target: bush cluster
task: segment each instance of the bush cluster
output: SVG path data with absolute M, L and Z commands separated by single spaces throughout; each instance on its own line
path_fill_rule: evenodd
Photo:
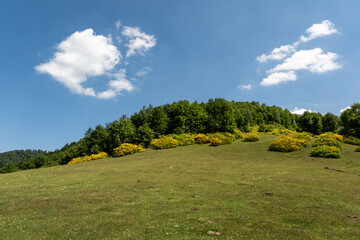
M 203 134 L 198 134 L 194 136 L 195 143 L 198 144 L 204 144 L 209 143 L 210 139 L 207 135 Z
M 343 142 L 348 144 L 360 146 L 360 139 L 356 137 L 352 136 L 348 136 L 343 138 Z
M 245 142 L 256 142 L 260 140 L 259 136 L 257 134 L 253 133 L 251 134 L 250 134 L 244 137 L 243 140 Z
M 302 149 L 310 144 L 309 141 L 303 138 L 298 138 L 299 135 L 291 134 L 293 135 L 281 136 L 279 137 L 274 141 L 270 144 L 269 149 L 271 151 L 288 152 L 297 151 Z
M 155 149 L 163 149 L 174 148 L 178 146 L 180 146 L 179 145 L 178 141 L 170 137 L 166 136 L 160 136 L 159 138 L 155 139 L 154 139 L 150 142 L 150 146 Z
M 89 156 L 87 156 L 74 158 L 67 164 L 70 165 L 68 164 L 73 164 L 77 163 L 84 162 L 92 160 L 102 159 L 108 157 L 108 154 L 104 152 L 102 152 L 97 154 L 93 154 Z
M 118 157 L 133 154 L 140 152 L 144 152 L 145 151 L 141 145 L 137 145 L 128 143 L 123 143 L 118 147 L 113 150 L 113 155 L 116 157 Z
M 341 156 L 341 152 L 339 148 L 334 146 L 320 145 L 318 146 L 313 148 L 311 152 L 311 156 L 317 157 L 330 158 L 340 158 Z
M 355 149 L 356 152 L 360 152 L 360 146 Z
M 178 145 L 181 146 L 183 146 L 195 144 L 195 140 L 193 135 L 192 134 L 188 134 L 182 133 L 184 134 L 173 134 L 167 135 L 167 136 L 172 138 L 178 141 Z

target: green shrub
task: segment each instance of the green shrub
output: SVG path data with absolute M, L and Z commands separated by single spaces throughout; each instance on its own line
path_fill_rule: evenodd
M 188 134 L 182 133 L 184 134 L 171 134 L 167 135 L 167 136 L 172 138 L 178 141 L 179 146 L 183 146 L 195 144 L 195 142 L 194 138 L 192 134 Z
M 333 146 L 339 148 L 340 150 L 342 149 L 341 142 L 340 142 L 337 140 L 331 137 L 325 136 L 327 137 L 321 137 L 316 140 L 313 144 L 313 145 L 311 146 L 316 147 L 324 145 L 329 146 Z
M 303 147 L 308 146 L 308 142 L 307 141 L 303 139 L 299 139 L 292 136 L 293 135 L 289 135 L 287 136 L 281 136 L 279 137 L 274 141 L 270 144 L 269 149 L 270 151 L 289 152 L 301 150 Z
M 341 153 L 339 148 L 334 146 L 320 145 L 321 146 L 314 147 L 311 152 L 311 156 L 315 157 L 332 158 L 339 158 L 341 157 Z
M 236 129 L 235 128 L 234 133 L 235 139 L 240 139 L 244 138 L 244 135 L 240 130 Z
M 180 146 L 179 145 L 178 141 L 170 137 L 166 136 L 160 136 L 159 138 L 155 139 L 154 139 L 150 142 L 150 146 L 154 148 L 155 149 L 163 149 L 174 148 L 178 146 Z
M 348 144 L 360 146 L 360 139 L 353 136 L 346 136 L 348 137 L 344 137 L 343 142 Z
M 195 143 L 198 144 L 205 144 L 210 142 L 210 140 L 208 136 L 204 134 L 196 134 L 198 135 L 194 136 Z
M 137 145 L 128 143 L 123 143 L 118 147 L 113 150 L 114 154 L 112 154 L 116 157 L 118 157 L 132 154 L 140 152 L 144 152 L 145 151 L 142 147 L 141 145 Z
M 359 147 L 355 149 L 356 152 L 360 152 L 360 147 Z
M 251 134 L 250 134 L 244 137 L 243 140 L 245 142 L 256 142 L 260 140 L 259 136 L 257 134 L 253 133 Z
M 7 163 L 3 168 L 0 168 L 0 173 L 9 173 L 18 171 L 18 168 L 11 162 Z

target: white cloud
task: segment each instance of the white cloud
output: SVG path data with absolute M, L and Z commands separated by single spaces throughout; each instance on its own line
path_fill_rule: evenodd
M 252 88 L 252 85 L 250 84 L 246 85 L 239 85 L 238 87 L 242 89 L 249 90 L 253 89 Z
M 304 32 L 309 36 L 306 36 L 302 35 L 299 40 L 291 44 L 281 46 L 272 50 L 270 54 L 263 54 L 255 59 L 257 60 L 257 61 L 261 63 L 265 63 L 269 60 L 281 60 L 293 53 L 296 52 L 297 47 L 302 43 L 307 42 L 313 39 L 320 37 L 322 37 L 334 34 L 338 32 L 335 26 L 332 22 L 328 20 L 321 21 L 323 22 L 319 24 L 314 24 Z
M 275 72 L 271 74 L 266 78 L 264 78 L 260 84 L 262 86 L 267 86 L 276 85 L 283 82 L 292 81 L 296 81 L 297 77 L 294 71 L 291 71 L 287 72 Z
M 119 63 L 122 57 L 120 52 L 112 43 L 111 39 L 101 35 L 96 35 L 92 29 L 88 29 L 81 32 L 77 31 L 57 46 L 57 51 L 51 60 L 35 67 L 36 70 L 41 73 L 47 73 L 71 90 L 73 93 L 91 96 L 96 96 L 95 92 L 93 88 L 83 88 L 82 83 L 86 82 L 88 77 L 93 77 L 102 75 L 111 70 Z
M 136 76 L 141 77 L 147 74 L 153 70 L 149 67 L 144 67 L 143 69 L 135 73 Z
M 342 113 L 346 110 L 351 109 L 351 106 L 347 106 L 347 107 L 340 110 L 340 113 Z
M 128 37 L 129 42 L 127 43 L 128 49 L 126 56 L 129 57 L 138 54 L 142 55 L 151 48 L 155 46 L 156 42 L 156 38 L 152 35 L 148 35 L 143 32 L 142 33 L 138 27 L 134 27 L 124 26 L 124 31 L 123 29 L 122 33 L 127 39 Z
M 297 44 L 291 44 L 287 45 L 284 45 L 278 48 L 273 49 L 272 51 L 269 55 L 263 54 L 255 59 L 261 63 L 265 63 L 269 60 L 280 60 L 284 58 L 296 50 L 296 48 Z
M 264 86 L 276 85 L 282 82 L 291 81 L 296 81 L 297 77 L 296 73 L 300 70 L 305 70 L 314 73 L 327 73 L 325 72 L 336 70 L 342 67 L 341 65 L 336 62 L 339 56 L 335 53 L 330 52 L 324 53 L 321 48 L 316 48 L 308 50 L 296 50 L 301 43 L 307 42 L 313 39 L 320 37 L 331 35 L 338 32 L 335 28 L 334 24 L 328 20 L 324 20 L 319 24 L 314 24 L 309 28 L 306 31 L 307 36 L 301 36 L 300 39 L 292 44 L 284 45 L 278 48 L 273 49 L 269 55 L 263 54 L 255 59 L 261 63 L 265 63 L 269 60 L 280 60 L 285 59 L 282 63 L 278 64 L 274 68 L 267 71 L 268 76 L 262 80 L 261 85 Z
M 116 29 L 119 30 L 121 25 L 121 22 L 118 20 L 115 24 Z
M 339 32 L 337 30 L 334 25 L 331 21 L 327 20 L 325 20 L 320 23 L 320 24 L 314 24 L 309 28 L 306 30 L 306 34 L 308 34 L 308 36 L 301 36 L 300 39 L 303 42 L 307 42 L 313 39 L 320 37 L 331 35 Z
M 135 88 L 131 82 L 127 79 L 126 73 L 126 69 L 119 68 L 121 62 L 125 67 L 130 63 L 126 60 L 122 63 L 122 56 L 117 47 L 113 44 L 111 34 L 107 36 L 100 35 L 96 35 L 92 29 L 87 29 L 83 31 L 77 31 L 56 46 L 57 50 L 52 58 L 46 62 L 35 66 L 36 71 L 40 73 L 47 73 L 74 93 L 87 96 L 91 96 L 104 99 L 116 97 L 124 91 L 131 92 Z M 148 35 L 142 32 L 136 27 L 134 28 L 125 26 L 122 33 L 129 42 L 124 45 L 130 49 L 126 52 L 128 57 L 136 54 L 142 55 L 157 43 L 154 35 Z M 95 91 L 93 87 L 84 87 L 85 83 L 89 85 L 88 80 L 92 77 L 99 77 L 104 75 L 108 80 L 107 90 L 100 92 Z M 143 76 L 152 70 L 149 66 L 135 73 L 136 76 Z M 114 24 L 118 30 L 121 26 L 120 20 Z M 117 43 L 121 44 L 121 38 L 116 36 Z
M 303 109 L 305 108 L 300 109 L 297 107 L 296 107 L 290 112 L 294 114 L 301 115 L 306 112 L 311 112 L 309 113 L 313 112 L 309 109 Z
M 108 74 L 108 76 L 114 78 L 114 80 L 112 80 L 108 83 L 109 89 L 105 91 L 98 93 L 96 97 L 104 99 L 112 98 L 119 94 L 123 91 L 127 91 L 130 92 L 135 89 L 134 88 L 134 87 L 128 79 L 127 81 L 126 74 L 126 69 L 120 69 L 120 71 L 116 73 L 112 74 Z
M 296 52 L 289 58 L 285 59 L 284 63 L 278 65 L 268 72 L 272 73 L 280 71 L 284 71 L 295 70 L 295 71 L 302 70 L 308 70 L 314 73 L 323 73 L 334 70 L 338 69 L 342 66 L 334 61 L 338 58 L 338 54 L 329 52 L 324 54 L 322 48 L 315 48 L 310 50 L 301 50 Z

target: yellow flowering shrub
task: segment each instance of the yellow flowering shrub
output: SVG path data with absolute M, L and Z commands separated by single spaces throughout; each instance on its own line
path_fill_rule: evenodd
M 296 138 L 291 135 L 286 135 L 288 136 L 281 136 L 279 137 L 274 141 L 270 144 L 269 149 L 270 151 L 287 152 L 297 151 L 302 149 L 303 147 L 308 146 L 308 142 L 305 140 Z
M 217 146 L 225 144 L 220 138 L 216 137 L 212 137 L 210 140 L 210 146 Z
M 341 152 L 339 148 L 334 146 L 320 145 L 321 146 L 314 147 L 311 152 L 311 156 L 317 157 L 330 158 L 340 158 L 341 156 Z
M 144 152 L 145 151 L 141 145 L 137 145 L 128 143 L 123 143 L 118 147 L 113 150 L 115 158 L 116 157 L 118 157 L 133 154 L 140 152 Z
M 160 136 L 159 138 L 155 139 L 154 139 L 150 142 L 150 146 L 155 149 L 163 149 L 174 148 L 178 146 L 180 146 L 179 145 L 178 141 L 170 137 L 166 136 Z
M 293 134 L 296 132 L 288 129 L 282 129 L 276 128 L 269 132 L 265 132 L 265 134 L 272 135 L 288 135 Z
M 167 135 L 167 136 L 172 138 L 178 141 L 179 146 L 183 146 L 195 144 L 194 136 L 192 134 L 188 134 L 182 133 L 184 134 L 171 134 Z
M 246 142 L 256 142 L 260 140 L 259 136 L 257 134 L 253 133 L 252 133 L 248 135 L 243 138 L 243 141 Z
M 235 139 L 240 139 L 244 138 L 244 135 L 240 130 L 236 129 L 235 128 L 234 133 Z
M 329 136 L 323 136 L 321 137 L 320 137 L 314 142 L 312 146 L 315 147 L 326 145 L 327 146 L 333 146 L 339 148 L 340 150 L 342 149 L 341 142 L 337 140 L 336 139 Z
M 343 140 L 343 136 L 342 136 L 338 134 L 336 134 L 332 132 L 326 132 L 318 136 L 320 138 L 324 137 L 328 137 L 336 139 L 338 141 L 342 142 Z
M 221 140 L 222 144 L 230 144 L 235 140 L 235 136 L 229 133 L 218 133 L 220 132 L 216 133 L 208 134 L 208 135 L 210 139 L 210 146 L 211 144 L 211 140 L 214 138 L 217 138 Z M 218 139 L 214 140 L 214 141 L 218 141 L 216 140 Z M 214 145 L 212 145 L 212 146 L 216 146 Z
M 84 162 L 92 160 L 101 159 L 108 157 L 108 154 L 104 152 L 102 152 L 98 154 L 93 154 L 89 156 L 79 157 L 73 159 L 67 164 L 73 164 L 77 163 Z
M 198 134 L 194 136 L 195 143 L 198 144 L 204 144 L 209 143 L 210 140 L 208 136 L 204 134 Z
M 299 143 L 301 142 L 304 148 L 305 147 L 310 146 L 312 140 L 312 136 L 308 133 L 305 132 L 301 133 L 296 133 L 296 132 L 294 133 L 290 135 L 288 135 L 295 139 L 297 139 Z M 300 141 L 301 140 L 303 141 Z

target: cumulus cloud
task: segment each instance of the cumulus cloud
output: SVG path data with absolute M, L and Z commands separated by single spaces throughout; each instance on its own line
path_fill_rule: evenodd
M 119 69 L 121 70 L 116 73 L 112 74 L 108 74 L 108 76 L 112 78 L 114 80 L 109 81 L 108 86 L 109 86 L 108 90 L 98 93 L 97 96 L 98 98 L 105 99 L 112 98 L 116 96 L 122 92 L 122 91 L 126 91 L 130 92 L 135 89 L 134 88 L 134 87 L 128 79 L 127 81 L 126 73 L 126 69 Z
M 271 53 L 267 55 L 265 54 L 263 54 L 255 59 L 261 63 L 265 63 L 269 60 L 280 60 L 284 58 L 295 51 L 296 49 L 297 44 L 290 44 L 288 45 L 284 45 L 278 48 L 273 49 Z
M 302 70 L 307 70 L 313 73 L 323 73 L 334 70 L 339 69 L 341 66 L 334 61 L 338 58 L 338 54 L 329 52 L 324 54 L 322 48 L 315 48 L 310 50 L 301 50 L 296 52 L 289 58 L 285 59 L 284 63 L 278 65 L 268 72 L 272 73 L 282 71 L 296 70 L 294 71 Z
M 352 108 L 350 107 L 352 106 L 348 106 L 340 110 L 340 113 L 343 113 L 345 111 Z
M 297 107 L 295 107 L 291 112 L 291 113 L 299 115 L 301 115 L 306 112 L 311 112 L 309 113 L 313 112 L 309 109 L 305 109 L 305 108 L 300 109 Z
M 262 86 L 267 86 L 276 85 L 283 82 L 292 81 L 296 81 L 297 79 L 297 77 L 294 71 L 290 71 L 288 72 L 275 72 L 271 74 L 266 78 L 264 78 L 260 84 Z
M 36 71 L 40 73 L 47 73 L 74 93 L 87 96 L 91 96 L 103 99 L 111 98 L 115 97 L 125 91 L 130 92 L 135 88 L 129 80 L 127 80 L 126 69 L 117 67 L 122 63 L 122 55 L 117 47 L 113 44 L 111 35 L 106 37 L 102 35 L 96 35 L 92 28 L 73 33 L 56 47 L 57 51 L 49 61 L 35 66 Z M 154 36 L 145 34 L 138 28 L 124 27 L 123 34 L 130 40 L 126 46 L 130 47 L 127 55 L 130 56 L 136 53 L 143 54 L 150 48 L 155 45 L 156 40 Z M 108 80 L 108 88 L 106 91 L 98 92 L 91 87 L 84 87 L 84 84 L 92 77 L 98 77 L 105 76 Z M 150 66 L 138 71 L 137 76 L 144 75 L 151 71 Z M 120 21 L 116 21 L 115 26 L 118 30 L 121 25 Z M 129 63 L 125 61 L 123 63 L 126 67 Z M 122 40 L 118 37 L 118 44 Z
M 325 20 L 321 22 L 323 23 L 318 24 L 314 24 L 309 28 L 305 32 L 307 36 L 302 35 L 299 40 L 291 44 L 283 45 L 279 47 L 272 50 L 270 54 L 261 54 L 263 55 L 257 57 L 256 60 L 261 63 L 265 63 L 269 60 L 281 60 L 285 58 L 296 51 L 297 47 L 302 43 L 307 42 L 316 38 L 321 37 L 322 37 L 334 34 L 338 32 L 335 26 L 332 22 L 328 20 Z
M 128 48 L 128 50 L 126 56 L 129 57 L 137 54 L 142 55 L 151 48 L 155 46 L 156 42 L 156 37 L 155 39 L 154 35 L 149 35 L 145 33 L 140 31 L 141 30 L 137 27 L 133 27 L 125 26 L 122 32 L 123 35 L 128 39 L 128 43 L 126 44 Z
M 59 82 L 63 84 L 73 92 L 73 93 L 91 96 L 96 96 L 95 92 L 93 88 L 83 88 L 82 83 L 86 82 L 88 77 L 93 77 L 101 75 L 113 69 L 120 61 L 122 57 L 120 52 L 118 50 L 112 43 L 111 39 L 101 35 L 96 35 L 92 29 L 88 29 L 83 31 L 77 31 L 57 46 L 57 51 L 51 60 L 35 67 L 36 70 L 41 73 L 47 73 Z
M 309 36 L 301 36 L 300 39 L 303 42 L 307 42 L 316 38 L 331 35 L 339 32 L 337 30 L 334 25 L 331 21 L 327 20 L 325 20 L 320 23 L 320 24 L 314 24 L 309 28 L 306 30 L 306 34 Z
M 250 84 L 246 85 L 239 85 L 238 87 L 242 89 L 249 90 L 253 89 L 252 88 L 252 85 Z
M 306 36 L 302 35 L 299 40 L 291 44 L 281 46 L 281 47 L 273 49 L 270 54 L 263 54 L 255 59 L 261 63 L 265 63 L 270 60 L 282 60 L 284 61 L 273 68 L 267 71 L 268 76 L 262 80 L 261 85 L 266 86 L 276 85 L 288 81 L 296 81 L 297 77 L 296 72 L 302 70 L 309 71 L 313 73 L 327 73 L 325 72 L 336 70 L 342 67 L 341 65 L 336 62 L 339 56 L 335 53 L 329 52 L 325 53 L 321 48 L 316 48 L 308 50 L 297 50 L 300 44 L 319 37 L 322 37 L 338 33 L 333 23 L 328 20 L 324 20 L 319 24 L 314 24 L 306 30 Z

